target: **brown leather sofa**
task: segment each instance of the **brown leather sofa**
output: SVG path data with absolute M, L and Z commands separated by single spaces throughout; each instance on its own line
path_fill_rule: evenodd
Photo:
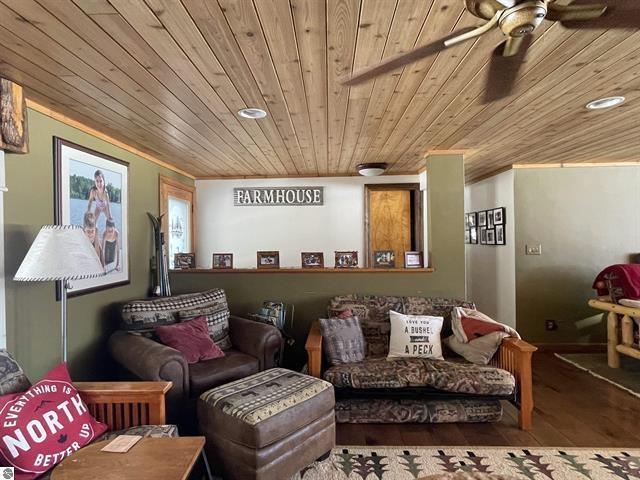
M 156 381 L 160 380 L 171 381 L 173 386 L 167 395 L 167 414 L 170 421 L 180 425 L 182 431 L 195 431 L 195 407 L 198 396 L 209 389 L 253 374 L 274 367 L 283 343 L 282 335 L 275 327 L 228 314 L 224 291 L 217 289 L 206 292 L 125 303 L 122 310 L 123 314 L 122 329 L 112 335 L 108 343 L 109 350 L 114 359 L 135 378 L 142 380 Z M 200 308 L 213 303 L 220 308 L 220 317 L 228 321 L 228 330 L 232 347 L 225 351 L 225 357 L 203 361 L 189 365 L 180 352 L 155 340 L 152 335 L 155 326 L 178 322 L 178 312 L 195 306 Z

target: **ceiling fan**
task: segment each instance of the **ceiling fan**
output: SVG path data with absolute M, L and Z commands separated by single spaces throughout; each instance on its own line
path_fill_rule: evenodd
M 571 29 L 581 28 L 585 29 L 592 28 L 600 29 L 617 28 L 640 29 L 640 0 L 606 0 L 606 4 L 594 4 L 592 0 L 465 0 L 466 9 L 473 15 L 488 22 L 476 28 L 462 30 L 442 39 L 394 56 L 377 65 L 355 73 L 342 84 L 349 85 L 360 83 L 411 63 L 436 54 L 448 48 L 468 40 L 476 38 L 498 27 L 507 38 L 492 53 L 484 99 L 487 103 L 509 96 L 512 90 L 528 48 L 532 42 L 534 32 L 544 20 L 559 22 L 565 27 Z

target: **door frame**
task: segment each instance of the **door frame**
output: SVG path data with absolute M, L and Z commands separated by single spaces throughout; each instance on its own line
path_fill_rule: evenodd
M 420 183 L 388 183 L 384 184 L 364 184 L 364 230 L 365 238 L 364 247 L 365 267 L 372 267 L 371 255 L 373 252 L 371 251 L 370 226 L 370 197 L 369 192 L 374 191 L 409 190 L 414 192 L 412 209 L 413 213 L 412 238 L 415 243 L 416 250 L 423 251 L 424 245 L 424 234 L 423 197 L 424 193 L 420 188 Z
M 195 244 L 196 233 L 195 214 L 196 204 L 195 187 L 183 184 L 183 183 L 167 176 L 159 174 L 159 209 L 160 215 L 167 215 L 168 197 L 173 193 L 177 193 L 176 197 L 187 192 L 192 195 L 191 210 L 190 214 L 191 234 L 190 242 L 191 252 L 195 253 Z M 168 249 L 168 222 L 164 221 L 161 229 L 164 234 L 167 247 Z

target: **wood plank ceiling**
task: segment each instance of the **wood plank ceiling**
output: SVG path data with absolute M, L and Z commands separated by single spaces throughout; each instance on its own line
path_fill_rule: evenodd
M 569 30 L 547 21 L 537 32 L 513 96 L 488 105 L 481 102 L 490 53 L 502 38 L 497 31 L 363 84 L 345 88 L 338 81 L 353 70 L 376 64 L 383 58 L 435 40 L 461 28 L 481 23 L 465 11 L 462 0 L 159 0 L 0 0 L 0 75 L 24 85 L 31 99 L 199 177 L 319 175 L 352 174 L 358 162 L 387 161 L 393 173 L 415 173 L 421 168 L 428 150 L 466 150 L 466 178 L 471 181 L 515 163 L 602 162 L 638 161 L 640 148 L 640 74 L 640 33 L 636 30 Z M 583 107 L 589 100 L 614 94 L 624 94 L 628 102 L 612 111 L 590 112 Z M 243 120 L 235 112 L 247 106 L 263 108 L 270 114 L 263 120 Z

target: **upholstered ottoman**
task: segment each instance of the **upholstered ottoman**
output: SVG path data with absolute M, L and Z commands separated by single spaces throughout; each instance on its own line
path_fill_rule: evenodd
M 285 369 L 276 368 L 258 373 L 246 378 L 207 391 L 200 396 L 198 402 L 198 420 L 201 433 L 206 437 L 206 453 L 214 469 L 222 472 L 225 479 L 245 479 L 274 480 L 287 479 L 329 452 L 335 445 L 334 390 L 329 382 Z

